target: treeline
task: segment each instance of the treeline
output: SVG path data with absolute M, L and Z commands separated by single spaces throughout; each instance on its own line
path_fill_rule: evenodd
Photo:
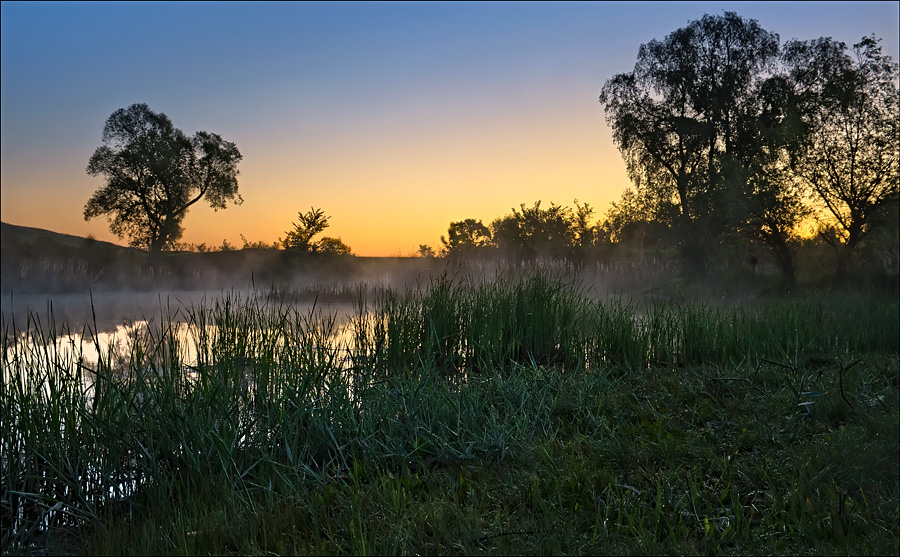
M 281 238 L 271 243 L 263 241 L 250 241 L 244 235 L 240 234 L 242 245 L 239 247 L 231 243 L 225 238 L 220 246 L 211 246 L 204 243 L 198 244 L 194 243 L 172 242 L 169 251 L 183 251 L 204 253 L 211 252 L 223 252 L 239 250 L 285 250 L 297 255 L 350 255 L 352 251 L 349 245 L 345 244 L 340 237 L 324 237 L 314 240 L 315 236 L 322 232 L 330 226 L 329 218 L 322 209 L 311 207 L 307 213 L 299 212 L 298 217 L 299 223 L 292 223 L 293 228 L 285 232 L 285 238 Z
M 513 262 L 545 260 L 564 260 L 579 261 L 589 254 L 590 248 L 600 245 L 604 230 L 590 221 L 595 210 L 587 204 L 582 205 L 576 200 L 574 209 L 552 203 L 546 208 L 541 208 L 541 201 L 537 201 L 530 208 L 523 204 L 509 214 L 498 218 L 486 226 L 481 220 L 471 219 L 450 223 L 447 236 L 441 236 L 442 248 L 439 254 L 454 259 L 460 259 L 486 255 L 491 253 Z M 431 252 L 429 246 L 422 245 L 419 254 L 428 256 Z
M 453 264 L 464 265 L 475 262 L 516 266 L 551 263 L 604 272 L 616 270 L 631 273 L 654 269 L 672 276 L 687 276 L 690 271 L 675 223 L 654 219 L 639 211 L 633 190 L 629 189 L 605 214 L 596 219 L 593 207 L 575 201 L 574 208 L 551 203 L 544 208 L 539 200 L 529 206 L 525 204 L 485 224 L 482 220 L 471 218 L 450 223 L 447 234 L 441 237 L 441 248 L 437 250 L 427 245 L 419 245 L 419 255 L 423 257 L 445 257 Z M 798 230 L 787 243 L 795 271 L 791 277 L 785 277 L 783 265 L 769 245 L 759 239 L 735 231 L 721 235 L 718 242 L 710 247 L 705 260 L 707 276 L 732 277 L 736 275 L 763 276 L 781 275 L 788 286 L 793 284 L 799 271 L 816 278 L 834 274 L 835 247 L 821 234 L 803 234 Z M 847 270 L 860 279 L 896 279 L 900 273 L 900 232 L 896 226 L 882 226 L 866 237 Z M 813 230 L 817 223 L 812 219 L 805 224 Z
M 276 242 L 250 241 L 241 233 L 242 245 L 237 246 L 225 240 L 218 246 L 170 241 L 155 254 L 149 250 L 121 246 L 88 238 L 75 237 L 43 230 L 4 224 L 0 238 L 0 275 L 4 292 L 78 292 L 93 290 L 213 289 L 247 285 L 256 280 L 260 284 L 284 284 L 296 282 L 299 277 L 318 276 L 334 280 L 340 276 L 352 277 L 358 275 L 363 266 L 355 264 L 350 248 L 338 237 L 315 237 L 330 226 L 329 219 L 321 209 L 312 208 L 307 213 L 298 213 L 299 221 Z
M 817 236 L 835 250 L 837 278 L 844 279 L 859 244 L 877 230 L 891 224 L 896 229 L 900 165 L 900 112 L 898 108 L 898 65 L 882 52 L 876 37 L 866 37 L 851 47 L 830 38 L 790 41 L 781 46 L 778 35 L 761 28 L 757 22 L 727 11 L 723 16 L 706 16 L 664 37 L 641 46 L 633 71 L 612 76 L 603 86 L 600 99 L 635 188 L 616 207 L 625 219 L 661 223 L 675 235 L 681 258 L 691 275 L 706 275 L 715 246 L 753 240 L 766 245 L 788 282 L 795 281 L 794 249 L 800 225 L 809 218 L 815 220 Z
M 443 257 L 456 266 L 478 264 L 486 268 L 498 264 L 515 267 L 536 264 L 554 264 L 601 273 L 618 272 L 624 275 L 652 274 L 697 279 L 685 258 L 685 248 L 676 223 L 653 218 L 637 210 L 634 190 L 630 189 L 605 214 L 595 217 L 596 211 L 589 205 L 575 201 L 574 208 L 553 203 L 543 207 L 541 201 L 520 207 L 487 223 L 480 219 L 470 218 L 450 223 L 447 234 L 441 237 L 441 247 L 436 250 L 428 245 L 419 245 L 419 255 L 423 257 Z M 758 238 L 742 234 L 736 230 L 721 234 L 705 255 L 705 278 L 772 277 L 789 287 L 795 284 L 798 275 L 820 279 L 834 278 L 835 246 L 815 230 L 817 221 L 809 219 L 805 224 L 809 233 L 803 235 L 801 225 L 787 242 L 793 273 L 786 277 L 783 265 L 770 245 Z M 896 282 L 900 271 L 900 229 L 896 226 L 881 226 L 860 243 L 846 272 L 855 279 Z
M 452 223 L 443 244 L 446 255 L 460 258 L 491 247 L 516 260 L 551 258 L 581 261 L 600 246 L 638 245 L 640 254 L 648 245 L 671 256 L 685 276 L 699 279 L 721 271 L 725 260 L 744 252 L 751 261 L 771 260 L 789 285 L 795 282 L 802 249 L 825 245 L 831 250 L 833 274 L 842 281 L 852 269 L 864 265 L 897 276 L 898 249 L 898 192 L 900 188 L 900 111 L 898 107 L 898 64 L 882 52 L 876 37 L 866 37 L 851 47 L 830 38 L 780 43 L 778 35 L 762 29 L 757 22 L 727 11 L 723 16 L 705 16 L 663 38 L 641 45 L 633 71 L 612 76 L 604 85 L 599 98 L 633 184 L 593 228 L 586 226 L 591 213 L 587 206 L 541 208 L 538 202 L 485 225 L 472 219 Z

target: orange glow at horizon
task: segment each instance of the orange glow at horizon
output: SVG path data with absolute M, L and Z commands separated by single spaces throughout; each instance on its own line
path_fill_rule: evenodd
M 83 221 L 84 205 L 104 181 L 84 172 L 110 114 L 133 103 L 146 103 L 189 136 L 204 129 L 235 143 L 243 156 L 238 181 L 243 203 L 214 213 L 202 200 L 191 207 L 183 223 L 184 243 L 242 247 L 241 235 L 251 242 L 271 243 L 284 236 L 301 212 L 320 207 L 331 220 L 322 236 L 340 237 L 358 256 L 412 256 L 422 243 L 438 249 L 450 223 L 473 217 L 487 224 L 525 203 L 591 204 L 596 222 L 631 184 L 599 101 L 600 89 L 612 75 L 632 70 L 640 47 L 704 15 L 732 9 L 786 39 L 830 36 L 850 44 L 871 33 L 884 39 L 885 52 L 898 59 L 897 2 L 763 2 L 732 4 L 678 2 L 490 3 L 218 3 L 213 10 L 195 3 L 66 3 L 2 2 L 2 149 L 0 218 L 3 222 L 126 244 L 111 234 L 106 218 Z M 157 39 L 161 27 L 169 33 L 165 42 Z
M 474 110 L 476 118 L 466 121 L 434 118 L 408 119 L 392 129 L 385 126 L 383 115 L 317 138 L 281 139 L 263 142 L 222 135 L 237 144 L 244 157 L 240 165 L 239 185 L 244 204 L 215 212 L 201 201 L 191 207 L 185 220 L 183 242 L 218 247 L 225 240 L 240 248 L 242 235 L 249 241 L 270 243 L 285 235 L 300 212 L 321 207 L 330 218 L 330 227 L 320 235 L 339 237 L 359 256 L 413 256 L 421 243 L 440 249 L 440 236 L 445 234 L 450 222 L 472 217 L 488 223 L 522 204 L 549 203 L 572 206 L 574 198 L 595 208 L 595 219 L 601 218 L 608 206 L 629 185 L 623 164 L 602 118 L 602 108 L 589 92 L 575 110 L 538 113 L 531 105 L 531 117 L 521 119 L 511 110 L 495 116 Z M 4 192 L 3 221 L 22 225 L 21 207 L 34 207 L 34 193 L 68 182 L 69 197 L 46 195 L 37 214 L 29 215 L 28 225 L 125 244 L 110 233 L 105 218 L 82 221 L 83 205 L 104 180 L 84 173 L 87 159 L 100 142 L 98 137 L 93 146 L 83 148 L 83 161 L 72 155 L 57 165 L 21 176 L 4 173 L 3 180 L 17 183 L 19 187 Z

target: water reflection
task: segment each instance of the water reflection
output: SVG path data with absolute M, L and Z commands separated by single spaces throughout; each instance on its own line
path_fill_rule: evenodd
M 14 323 L 17 330 L 25 330 L 31 320 L 41 319 L 41 325 L 49 325 L 51 318 L 55 323 L 73 325 L 88 324 L 100 332 L 114 332 L 124 324 L 155 320 L 172 313 L 177 309 L 212 305 L 216 300 L 224 296 L 240 297 L 246 299 L 256 296 L 252 290 L 213 291 L 186 291 L 174 290 L 162 292 L 131 292 L 123 291 L 92 293 L 46 294 L 12 294 L 0 298 L 0 311 L 4 330 L 9 331 Z
M 73 295 L 43 299 L 33 296 L 3 306 L 3 381 L 52 373 L 75 378 L 88 399 L 92 399 L 98 371 L 105 370 L 118 379 L 126 379 L 140 371 L 152 370 L 178 374 L 186 386 L 195 383 L 202 368 L 216 368 L 224 363 L 245 369 L 245 380 L 252 380 L 253 365 L 259 351 L 268 351 L 268 356 L 281 359 L 287 345 L 304 345 L 320 353 L 314 360 L 322 360 L 324 354 L 335 369 L 347 369 L 355 336 L 352 304 L 345 303 L 320 304 L 271 298 L 271 294 L 231 292 L 215 297 L 196 292 L 169 293 L 165 295 L 135 295 L 130 301 L 121 295 L 77 296 Z M 43 312 L 33 310 L 36 303 L 46 306 Z M 155 307 L 155 318 L 147 309 Z M 253 322 L 245 322 L 252 315 Z

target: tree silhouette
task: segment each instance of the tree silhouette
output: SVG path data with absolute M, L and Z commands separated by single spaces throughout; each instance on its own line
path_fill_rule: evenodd
M 444 246 L 444 251 L 450 256 L 458 256 L 462 257 L 470 255 L 475 249 L 487 246 L 491 240 L 491 232 L 480 220 L 470 219 L 451 223 L 449 227 L 447 237 L 441 236 L 441 241 Z
M 324 237 L 315 244 L 316 252 L 326 255 L 347 255 L 351 254 L 351 247 L 342 242 L 341 238 L 328 237 Z
M 735 198 L 733 189 L 743 187 L 739 180 L 729 179 L 728 167 L 743 159 L 741 133 L 753 126 L 748 121 L 753 112 L 746 100 L 754 84 L 762 76 L 762 71 L 778 52 L 778 37 L 763 30 L 755 20 L 745 20 L 733 12 L 727 12 L 722 16 L 705 16 L 670 34 L 663 41 L 654 40 L 640 47 L 633 72 L 615 75 L 604 84 L 600 98 L 632 181 L 640 184 L 660 201 L 674 200 L 679 209 L 676 225 L 680 231 L 682 254 L 696 274 L 704 274 L 711 239 L 732 224 L 729 203 Z
M 426 258 L 432 258 L 436 256 L 434 249 L 430 245 L 424 244 L 420 244 L 417 251 L 419 257 Z
M 595 210 L 587 203 L 582 205 L 576 198 L 574 202 L 576 209 L 573 215 L 573 230 L 575 238 L 575 245 L 582 250 L 594 245 L 597 239 L 597 229 L 595 224 L 591 224 L 591 220 Z
M 146 104 L 135 104 L 116 111 L 107 119 L 102 136 L 103 145 L 95 150 L 85 171 L 92 176 L 104 175 L 106 183 L 90 197 L 84 209 L 85 221 L 106 214 L 112 231 L 120 238 L 128 236 L 130 245 L 149 250 L 152 259 L 179 240 L 183 232 L 182 223 L 190 207 L 204 197 L 214 210 L 225 209 L 229 201 L 239 204 L 243 201 L 238 193 L 237 166 L 242 157 L 234 143 L 224 141 L 220 135 L 201 131 L 190 137 L 175 127 L 165 114 L 152 112 Z
M 565 259 L 578 263 L 584 260 L 589 248 L 595 245 L 598 228 L 590 222 L 594 211 L 588 204 L 581 204 L 575 199 L 576 210 L 551 202 L 548 208 L 542 208 L 540 199 L 531 206 L 522 203 L 518 209 L 513 208 L 511 213 L 493 220 L 488 228 L 480 220 L 470 219 L 450 223 L 447 237 L 441 236 L 445 254 L 457 258 L 463 258 L 490 252 L 503 258 L 508 262 L 517 264 L 540 259 Z M 419 251 L 423 257 L 432 252 L 428 246 L 421 245 Z
M 796 230 L 801 221 L 810 215 L 804 190 L 790 171 L 790 161 L 799 151 L 807 140 L 808 130 L 800 118 L 799 99 L 785 75 L 779 74 L 771 76 L 759 83 L 747 100 L 748 109 L 745 125 L 739 136 L 741 146 L 736 157 L 726 166 L 727 178 L 739 184 L 733 190 L 738 201 L 732 208 L 737 230 L 745 236 L 761 241 L 771 250 L 789 286 L 796 282 L 796 274 L 791 246 L 798 240 Z
M 803 121 L 810 129 L 809 139 L 793 162 L 793 170 L 811 189 L 829 216 L 820 223 L 820 235 L 835 249 L 837 256 L 837 279 L 844 280 L 855 248 L 874 229 L 891 220 L 885 216 L 896 202 L 900 188 L 900 102 L 898 98 L 898 64 L 882 52 L 875 37 L 864 37 L 848 55 L 846 44 L 828 38 L 806 41 L 793 41 L 786 45 L 784 57 L 789 66 L 792 82 L 802 100 Z
M 328 219 L 323 210 L 312 207 L 307 213 L 298 213 L 299 223 L 292 223 L 295 228 L 286 232 L 286 236 L 282 243 L 285 249 L 310 254 L 315 253 L 333 255 L 351 253 L 351 248 L 342 242 L 340 238 L 326 237 L 314 242 L 312 238 L 329 227 Z
M 325 230 L 329 226 L 328 219 L 323 210 L 311 207 L 310 211 L 306 213 L 298 213 L 298 217 L 299 223 L 292 223 L 294 227 L 292 230 L 286 232 L 286 237 L 282 243 L 285 248 L 305 253 L 311 253 L 315 251 L 315 246 L 312 239 L 315 235 Z
M 542 210 L 540 199 L 530 207 L 520 203 L 520 210 L 513 209 L 512 213 L 494 220 L 491 225 L 493 233 L 493 244 L 502 250 L 507 256 L 516 260 L 533 260 L 539 258 L 570 258 L 578 234 L 576 218 L 570 208 L 551 203 L 548 208 Z M 590 215 L 590 207 L 584 216 L 585 226 Z M 581 234 L 586 234 L 588 230 L 582 230 Z

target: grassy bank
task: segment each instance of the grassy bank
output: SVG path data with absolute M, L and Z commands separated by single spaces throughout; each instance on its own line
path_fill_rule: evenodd
M 76 331 L 88 339 L 69 353 L 47 340 L 71 333 L 48 316 L 32 316 L 26 328 L 4 334 L 2 401 L 2 552 L 7 553 L 412 553 L 897 553 L 900 545 L 898 321 L 898 299 L 874 293 L 817 294 L 731 303 L 598 300 L 575 285 L 540 272 L 483 281 L 439 279 L 413 291 L 360 291 L 349 325 L 326 311 L 299 311 L 280 296 L 226 296 L 206 306 L 172 308 L 132 334 L 127 346 L 103 351 L 96 365 L 89 323 Z

